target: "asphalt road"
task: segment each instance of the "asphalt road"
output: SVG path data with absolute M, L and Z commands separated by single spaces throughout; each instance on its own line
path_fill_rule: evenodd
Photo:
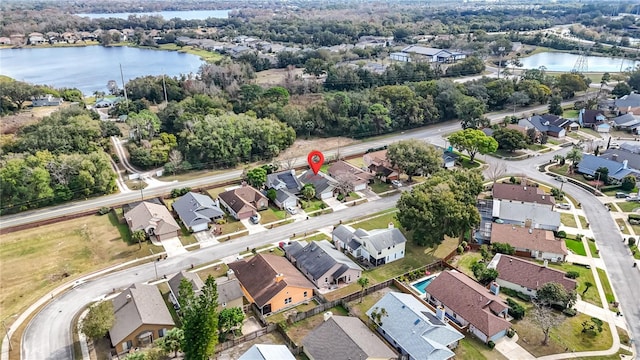
M 46 360 L 73 359 L 72 336 L 70 322 L 86 305 L 115 289 L 123 289 L 134 283 L 152 280 L 155 275 L 154 264 L 149 263 L 112 273 L 95 280 L 85 282 L 51 301 L 34 317 L 25 330 L 21 343 L 22 359 L 31 360 Z M 294 233 L 298 234 L 324 227 L 338 224 L 340 222 L 378 212 L 395 206 L 399 195 L 386 197 L 336 212 L 285 225 L 268 231 L 268 237 L 264 232 L 229 241 L 210 247 L 193 251 L 160 261 L 156 263 L 159 276 L 170 275 L 191 267 L 191 263 L 195 266 L 238 254 L 246 249 L 286 240 Z

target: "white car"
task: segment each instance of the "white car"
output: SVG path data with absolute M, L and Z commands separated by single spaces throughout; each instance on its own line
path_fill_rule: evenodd
M 285 209 L 289 214 L 293 215 L 297 214 L 297 209 L 293 207 L 287 206 Z
M 391 182 L 393 186 L 397 188 L 402 187 L 402 183 L 400 181 L 396 180 L 392 180 Z
M 569 210 L 571 209 L 571 205 L 568 203 L 560 203 L 556 204 L 556 207 L 560 209 Z

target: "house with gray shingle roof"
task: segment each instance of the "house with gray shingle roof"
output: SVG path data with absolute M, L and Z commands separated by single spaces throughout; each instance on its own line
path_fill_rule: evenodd
M 334 196 L 334 191 L 336 187 L 337 181 L 330 176 L 320 171 L 316 174 L 311 170 L 307 170 L 300 175 L 298 179 L 303 185 L 312 184 L 315 188 L 316 194 L 316 198 L 321 199 L 321 200 L 330 198 Z
M 223 218 L 224 213 L 219 207 L 216 201 L 215 201 L 208 196 L 191 192 L 189 192 L 176 200 L 172 205 L 174 211 L 176 212 L 186 228 L 193 232 L 203 231 L 208 229 L 208 224 L 218 219 Z
M 623 96 L 619 98 L 614 101 L 614 108 L 620 113 L 626 113 L 629 109 L 634 108 L 640 107 L 640 94 L 634 92 L 630 94 Z
M 357 317 L 341 316 L 336 316 L 329 313 L 325 313 L 325 319 L 302 340 L 303 350 L 309 359 L 320 360 L 355 359 L 376 359 L 380 360 L 387 359 L 397 359 L 397 354 L 382 340 L 377 336 Z
M 332 232 L 332 239 L 338 250 L 342 251 L 346 251 L 356 258 L 361 258 L 368 261 L 374 266 L 378 266 L 404 258 L 405 252 L 406 238 L 399 229 L 395 228 L 391 223 L 388 229 L 376 229 L 369 231 L 362 229 L 356 230 L 349 226 L 345 225 L 340 225 Z
M 284 247 L 286 257 L 295 266 L 312 282 L 319 288 L 323 287 L 327 287 L 341 283 L 347 284 L 356 282 L 362 273 L 362 269 L 353 261 L 343 253 L 337 250 L 331 243 L 326 240 L 320 241 L 312 241 L 307 244 L 303 242 L 293 242 Z
M 629 144 L 622 144 L 627 146 L 622 146 L 618 149 L 611 148 L 605 151 L 599 155 L 599 157 L 610 160 L 620 163 L 626 161 L 627 161 L 627 166 L 632 169 L 640 169 L 640 154 L 638 151 L 638 145 L 632 144 L 628 146 Z M 635 146 L 636 148 L 632 147 Z
M 450 321 L 456 322 L 459 326 L 464 327 L 485 343 L 491 340 L 495 342 L 506 334 L 507 329 L 511 328 L 511 323 L 506 318 L 508 307 L 502 298 L 492 293 L 486 288 L 464 274 L 454 270 L 448 270 L 440 273 L 426 288 L 426 300 L 435 307 L 444 307 L 445 315 Z
M 620 182 L 625 176 L 632 175 L 637 177 L 640 176 L 640 172 L 637 170 L 629 167 L 628 160 L 623 160 L 619 162 L 617 157 L 616 160 L 601 157 L 588 154 L 583 154 L 582 159 L 577 166 L 577 171 L 583 174 L 594 176 L 596 176 L 597 169 L 603 167 L 608 169 L 608 176 Z
M 233 275 L 233 271 L 228 271 L 229 277 L 223 277 L 215 279 L 217 287 L 218 299 L 218 311 L 227 308 L 239 307 L 241 310 L 243 307 L 243 294 L 238 280 Z M 191 285 L 196 296 L 199 296 L 205 284 L 197 273 L 190 272 L 183 270 L 169 279 L 168 283 L 170 291 L 169 299 L 176 309 L 181 307 L 178 300 L 180 285 L 183 279 L 186 279 Z
M 566 119 L 550 114 L 546 114 L 542 115 L 534 115 L 526 119 L 523 119 L 519 121 L 518 125 L 522 126 L 528 129 L 534 127 L 539 133 L 543 133 L 556 138 L 563 138 L 566 134 L 566 130 L 572 128 L 576 130 L 579 128 L 578 124 L 570 120 Z
M 635 132 L 635 131 L 640 123 L 640 116 L 637 116 L 631 113 L 627 113 L 612 119 L 613 126 L 621 130 L 627 130 Z
M 453 351 L 464 336 L 450 325 L 441 308 L 435 313 L 412 295 L 398 292 L 389 292 L 372 307 L 367 312 L 367 316 L 374 322 L 378 324 L 378 332 L 403 355 L 411 359 L 447 360 L 455 355 Z M 379 322 L 374 313 L 379 313 L 380 309 L 385 309 L 385 314 L 381 316 Z
M 289 170 L 267 175 L 266 187 L 276 191 L 276 197 L 273 202 L 281 209 L 288 207 L 296 207 L 298 202 L 297 196 L 302 188 L 302 184 L 295 175 L 295 170 Z
M 168 330 L 174 328 L 175 324 L 159 290 L 156 286 L 137 283 L 132 285 L 110 301 L 113 303 L 115 321 L 109 332 L 112 345 L 118 354 L 122 353 L 136 347 L 143 347 L 164 336 Z
M 495 282 L 501 287 L 511 289 L 528 295 L 532 297 L 536 297 L 538 288 L 547 283 L 552 282 L 558 283 L 564 287 L 568 292 L 575 291 L 577 284 L 576 280 L 571 279 L 567 277 L 565 272 L 542 265 L 520 259 L 520 258 L 498 253 L 494 257 L 487 266 L 487 268 L 497 269 L 499 275 Z
M 550 230 L 556 232 L 561 224 L 560 217 L 560 213 L 553 211 L 547 204 L 529 203 L 519 201 L 507 200 L 497 201 L 493 201 L 492 217 L 501 219 L 506 224 L 521 226 L 528 228 Z

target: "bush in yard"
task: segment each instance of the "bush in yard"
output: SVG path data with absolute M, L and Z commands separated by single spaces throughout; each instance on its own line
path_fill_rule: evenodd
M 487 344 L 490 349 L 494 349 L 495 348 L 495 344 L 491 339 Z
M 510 255 L 514 255 L 515 251 L 514 247 L 509 244 L 503 243 L 492 243 L 492 248 L 495 253 L 500 253 Z
M 461 244 L 460 246 L 458 246 L 457 250 L 458 254 L 462 254 L 464 252 L 464 248 Z
M 511 316 L 516 320 L 522 319 L 524 317 L 525 313 L 525 309 L 519 304 L 512 299 L 511 298 L 507 298 L 507 302 L 509 306 L 508 312 L 510 316 Z
M 531 301 L 531 297 L 529 295 L 522 293 L 519 292 L 515 295 L 522 300 L 527 301 L 527 302 Z
M 514 329 L 513 328 L 509 328 L 507 331 L 506 335 L 510 338 L 514 338 L 513 337 L 515 334 L 516 333 Z
M 571 308 L 566 308 L 562 310 L 562 312 L 563 314 L 569 317 L 572 317 L 576 315 L 577 313 L 577 311 L 575 309 Z
M 579 272 L 575 271 L 568 271 L 566 274 L 567 277 L 571 279 L 575 279 L 579 277 Z
M 558 231 L 557 230 L 556 236 L 560 238 L 566 238 L 566 232 L 562 230 Z
M 108 207 L 101 207 L 98 212 L 100 215 L 104 215 L 109 213 L 111 209 Z
M 628 240 L 628 243 L 629 247 L 633 247 L 636 243 L 636 239 L 634 237 L 630 237 Z

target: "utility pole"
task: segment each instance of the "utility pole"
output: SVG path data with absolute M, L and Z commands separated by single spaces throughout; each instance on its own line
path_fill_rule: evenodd
M 125 83 L 122 69 L 122 65 L 120 64 L 121 79 L 123 84 L 123 88 L 124 92 L 125 102 L 127 105 L 128 107 L 128 100 L 126 87 L 126 83 Z
M 17 314 L 15 314 L 4 318 L 1 322 L 3 327 L 5 331 L 6 338 L 9 345 L 9 351 L 12 351 L 12 346 L 10 337 L 9 333 L 9 329 L 6 324 L 6 319 L 17 316 Z

